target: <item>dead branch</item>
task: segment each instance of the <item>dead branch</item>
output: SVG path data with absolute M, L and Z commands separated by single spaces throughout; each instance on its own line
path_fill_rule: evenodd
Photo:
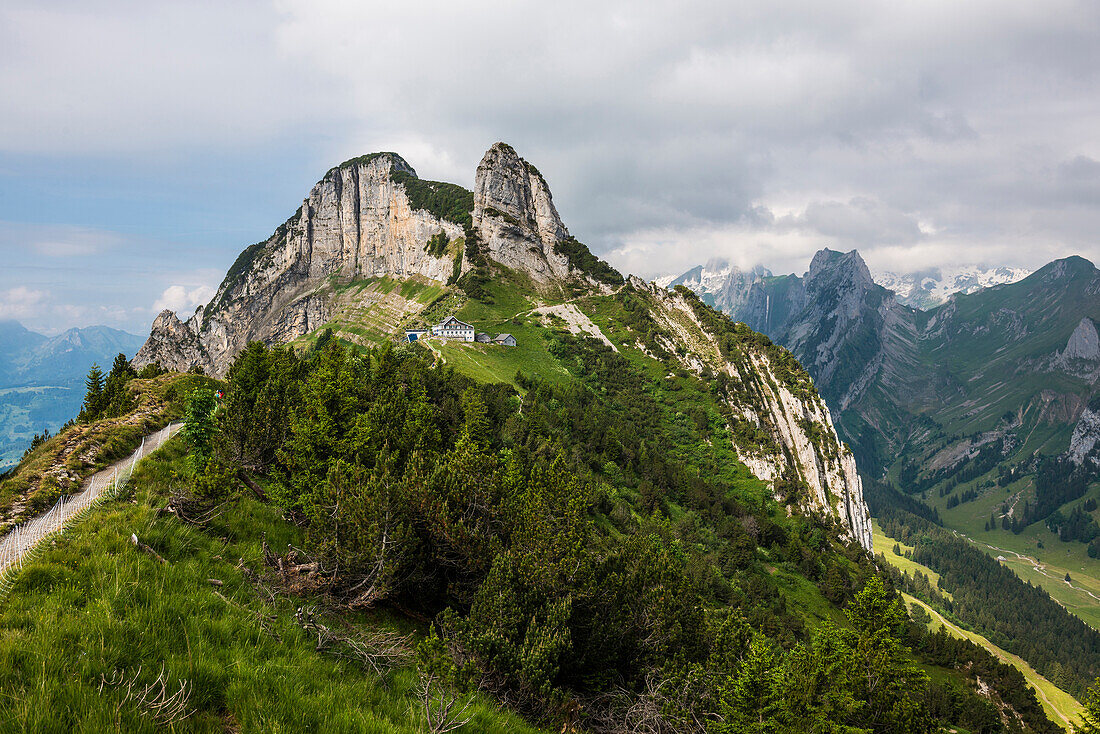
M 139 549 L 151 555 L 161 563 L 167 565 L 168 561 L 157 553 L 153 548 L 143 543 L 137 538 L 136 534 L 131 534 L 131 540 L 132 544 Z
M 318 620 L 315 607 L 298 607 L 294 618 L 302 629 L 317 636 L 316 649 L 357 663 L 381 677 L 393 669 L 409 662 L 413 658 L 409 638 L 381 628 L 355 628 L 351 634 L 345 635 L 336 633 Z
M 585 701 L 586 723 L 591 730 L 600 734 L 703 734 L 706 730 L 706 722 L 698 718 L 692 711 L 692 702 L 698 698 L 698 691 L 693 689 L 689 681 L 678 687 L 655 671 L 650 671 L 645 678 L 645 688 L 641 691 L 632 691 L 619 686 Z
M 231 503 L 231 499 L 218 503 L 210 500 L 198 497 L 186 489 L 176 489 L 170 494 L 167 504 L 159 512 L 171 514 L 187 524 L 203 526 L 222 514 Z
M 238 469 L 237 476 L 240 481 L 254 494 L 259 501 L 267 503 L 268 499 L 266 493 L 250 478 L 245 470 L 243 468 Z
M 426 731 L 432 734 L 445 734 L 459 729 L 469 722 L 472 717 L 465 714 L 474 701 L 473 694 L 466 697 L 465 702 L 458 709 L 458 697 L 453 691 L 437 682 L 434 675 L 429 675 L 422 680 L 418 696 L 421 701 L 426 722 Z

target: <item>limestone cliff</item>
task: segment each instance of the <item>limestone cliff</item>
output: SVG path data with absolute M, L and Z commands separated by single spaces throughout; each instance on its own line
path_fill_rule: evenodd
M 1091 319 L 1084 317 L 1078 324 L 1067 343 L 1066 347 L 1059 356 L 1064 363 L 1073 360 L 1086 360 L 1094 362 L 1100 360 L 1100 338 L 1095 325 Z
M 456 261 L 451 252 L 462 247 L 449 245 L 465 236 L 461 224 L 431 211 L 431 194 L 439 188 L 457 186 L 420 181 L 412 168 L 397 154 L 383 153 L 357 158 L 331 170 L 314 187 L 297 212 L 267 240 L 247 248 L 231 267 L 212 301 L 184 322 L 169 311 L 158 315 L 150 336 L 133 361 L 137 367 L 156 361 L 168 369 L 181 371 L 197 366 L 212 374 L 224 374 L 234 356 L 250 341 L 287 342 L 318 329 L 328 320 L 332 278 L 345 280 L 386 275 L 401 277 L 419 275 L 443 283 L 456 274 Z M 428 202 L 426 206 L 414 206 L 412 192 Z M 433 239 L 443 247 L 428 246 Z
M 652 314 L 660 328 L 657 339 L 689 369 L 699 374 L 723 373 L 720 394 L 730 408 L 731 436 L 739 457 L 758 478 L 772 484 L 778 495 L 794 491 L 794 501 L 805 510 L 837 520 L 846 535 L 870 551 L 871 545 L 870 518 L 852 451 L 838 439 L 829 411 L 810 379 L 789 353 L 742 325 L 736 326 L 701 302 L 687 288 L 669 291 L 631 276 L 628 285 L 652 304 Z
M 411 166 L 395 153 L 377 153 L 354 159 L 330 170 L 314 187 L 298 211 L 268 239 L 244 250 L 230 269 L 212 301 L 185 321 L 168 311 L 156 318 L 149 338 L 132 362 L 138 367 L 158 361 L 165 369 L 183 371 L 197 366 L 214 375 L 224 375 L 235 355 L 251 341 L 288 342 L 313 332 L 354 306 L 337 298 L 338 287 L 353 280 L 386 276 L 398 279 L 420 278 L 438 284 L 452 283 L 476 268 L 481 279 L 499 276 L 500 266 L 527 274 L 541 291 L 563 293 L 589 288 L 606 290 L 622 283 L 622 276 L 569 235 L 555 208 L 550 190 L 540 173 L 503 142 L 489 148 L 477 170 L 475 193 L 453 184 L 420 180 Z M 395 330 L 410 301 L 390 298 L 388 329 Z
M 535 167 L 520 157 L 509 144 L 497 142 L 486 152 L 477 169 L 474 193 L 473 224 L 488 257 L 501 265 L 526 273 L 541 287 L 555 287 L 571 281 L 581 281 L 593 286 L 617 285 L 623 281 L 618 273 L 591 255 L 585 247 L 572 238 L 560 218 L 545 179 Z

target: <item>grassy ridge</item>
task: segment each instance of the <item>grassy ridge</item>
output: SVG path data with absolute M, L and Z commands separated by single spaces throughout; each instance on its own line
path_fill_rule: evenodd
M 108 686 L 100 693 L 101 677 L 142 669 L 141 681 L 152 680 L 163 666 L 175 686 L 184 678 L 194 687 L 189 704 L 197 712 L 174 727 L 174 731 L 233 731 L 422 732 L 423 716 L 413 694 L 418 682 L 415 669 L 408 666 L 380 679 L 355 665 L 316 653 L 314 640 L 293 623 L 295 600 L 279 597 L 274 607 L 260 599 L 237 568 L 238 557 L 250 568 L 261 568 L 261 540 L 276 548 L 300 542 L 298 529 L 280 520 L 275 509 L 243 498 L 204 533 L 154 511 L 159 496 L 173 486 L 184 455 L 176 440 L 138 466 L 133 477 L 134 498 L 113 501 L 59 539 L 21 573 L 10 596 L 0 603 L 0 731 L 152 732 L 162 730 L 146 712 L 131 704 L 121 705 L 121 692 Z M 488 732 L 533 732 L 538 731 L 481 699 L 475 703 L 469 729 Z M 164 565 L 129 544 L 132 532 L 170 562 Z M 360 623 L 392 626 L 415 635 L 420 631 L 378 616 Z M 211 586 L 210 578 L 222 580 L 224 587 Z

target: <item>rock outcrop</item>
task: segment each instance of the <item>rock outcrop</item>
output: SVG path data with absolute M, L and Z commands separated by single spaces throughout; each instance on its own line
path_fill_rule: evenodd
M 1100 336 L 1093 321 L 1087 317 L 1083 317 L 1068 340 L 1067 345 L 1060 356 L 1063 361 L 1074 360 L 1082 360 L 1095 361 L 1100 360 Z
M 653 304 L 652 313 L 666 339 L 670 353 L 677 354 L 684 367 L 702 375 L 707 372 L 722 372 L 727 376 L 725 397 L 735 415 L 762 440 L 739 441 L 733 430 L 733 446 L 740 460 L 760 479 L 777 488 L 786 479 L 806 489 L 796 500 L 802 509 L 837 520 L 846 535 L 870 551 L 871 545 L 870 518 L 853 452 L 839 440 L 828 409 L 804 371 L 798 369 L 797 384 L 793 384 L 790 365 L 781 368 L 774 363 L 786 350 L 747 336 L 736 351 L 723 354 L 719 336 L 700 317 L 702 305 L 675 291 L 671 292 L 631 276 L 628 284 Z
M 412 167 L 394 153 L 381 153 L 355 159 L 331 170 L 314 187 L 297 212 L 268 239 L 245 250 L 231 267 L 212 301 L 183 323 L 170 311 L 158 315 L 149 338 L 133 361 L 136 367 L 158 361 L 165 369 L 183 371 L 196 366 L 216 375 L 224 374 L 234 356 L 250 341 L 287 342 L 316 330 L 326 322 L 333 278 L 346 280 L 387 275 L 399 277 L 418 275 L 444 283 L 456 273 L 454 253 L 465 232 L 460 224 L 412 203 L 409 188 L 415 185 L 431 188 L 437 184 L 419 181 Z M 445 247 L 430 251 L 433 238 Z
M 564 292 L 576 286 L 605 291 L 622 284 L 622 276 L 570 235 L 559 216 L 546 181 L 537 169 L 519 156 L 511 146 L 498 141 L 487 151 L 477 169 L 474 194 L 473 225 L 487 258 L 510 269 L 526 273 L 540 290 L 548 292 Z
M 1100 459 L 1097 455 L 1096 449 L 1100 439 L 1100 410 L 1093 410 L 1100 407 L 1091 403 L 1082 412 L 1074 428 L 1066 455 L 1069 460 L 1079 467 L 1088 459 L 1094 466 L 1100 466 Z
M 540 284 L 571 278 L 574 273 L 566 256 L 557 251 L 558 244 L 570 236 L 555 207 L 547 184 L 537 169 L 522 159 L 509 144 L 497 142 L 487 151 L 477 169 L 474 192 L 473 222 L 489 257 L 502 265 L 528 273 Z

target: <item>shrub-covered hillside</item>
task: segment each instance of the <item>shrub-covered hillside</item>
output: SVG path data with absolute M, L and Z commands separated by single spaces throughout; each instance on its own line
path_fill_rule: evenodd
M 334 730 L 445 730 L 439 715 L 471 731 L 521 731 L 524 726 L 594 732 L 933 731 L 946 724 L 972 731 L 1055 731 L 1019 672 L 975 646 L 910 620 L 903 602 L 858 544 L 842 542 L 833 520 L 801 512 L 796 489 L 775 493 L 737 461 L 728 426 L 728 388 L 714 374 L 678 368 L 664 326 L 644 317 L 645 300 L 621 295 L 593 303 L 610 330 L 613 311 L 626 334 L 645 327 L 639 348 L 620 351 L 599 340 L 526 321 L 521 335 L 530 350 L 496 351 L 502 361 L 532 354 L 556 371 L 545 378 L 519 360 L 508 383 L 487 383 L 459 373 L 419 345 L 365 349 L 323 333 L 301 352 L 253 343 L 231 366 L 220 402 L 202 377 L 188 379 L 185 441 L 134 476 L 134 496 L 108 503 L 106 513 L 59 540 L 20 575 L 9 598 L 0 601 L 0 650 L 12 673 L 0 679 L 0 698 L 22 702 L 1 720 L 17 728 L 92 726 L 255 731 L 313 729 L 329 715 Z M 736 350 L 748 336 L 734 330 L 715 349 Z M 799 386 L 797 364 L 768 344 Z
M 576 356 L 577 378 L 563 385 L 520 374 L 512 386 L 482 384 L 438 366 L 420 348 L 358 352 L 323 337 L 308 355 L 253 345 L 233 364 L 208 463 L 189 482 L 192 502 L 219 503 L 241 491 L 242 479 L 301 528 L 303 546 L 273 563 L 310 569 L 297 591 L 353 618 L 359 609 L 388 609 L 425 625 L 417 648 L 419 669 L 458 690 L 479 690 L 538 724 L 604 731 L 744 731 L 763 722 L 778 730 L 931 731 L 944 721 L 974 730 L 1053 729 L 1019 673 L 970 644 L 931 634 L 909 620 L 898 597 L 876 575 L 863 549 L 839 543 L 830 528 L 782 507 L 753 479 L 737 481 L 699 471 L 709 460 L 703 425 L 695 436 L 666 431 L 644 374 L 593 340 L 563 339 Z M 991 688 L 987 697 L 972 690 L 978 674 Z

